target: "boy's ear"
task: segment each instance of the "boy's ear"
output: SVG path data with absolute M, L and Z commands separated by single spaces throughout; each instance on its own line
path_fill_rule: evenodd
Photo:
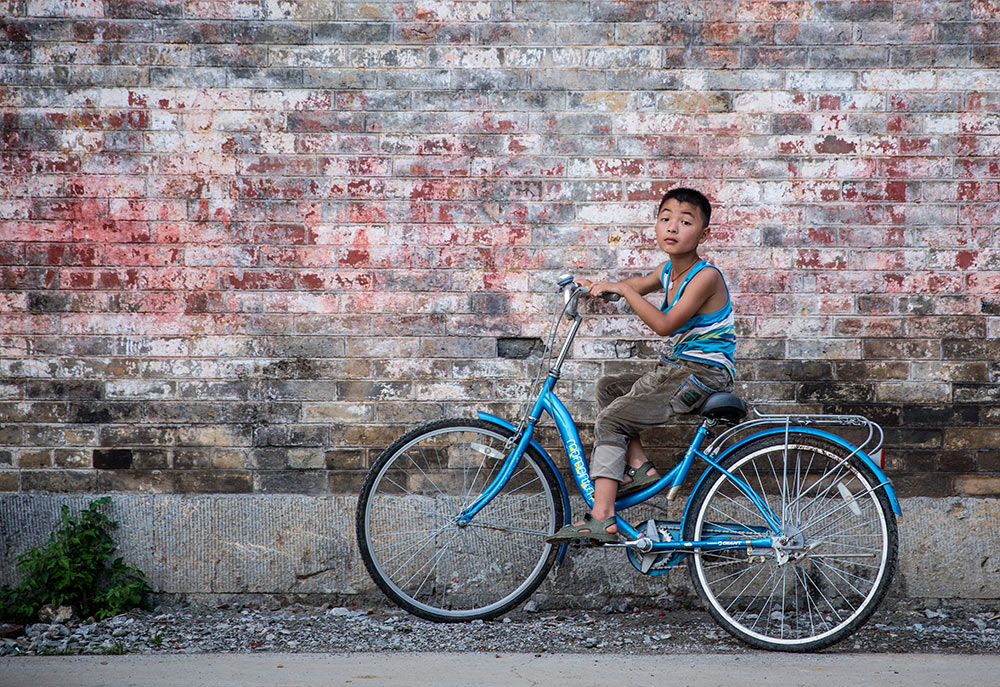
M 705 239 L 709 234 L 711 229 L 711 225 L 704 227 L 699 238 L 698 242 L 699 246 Z

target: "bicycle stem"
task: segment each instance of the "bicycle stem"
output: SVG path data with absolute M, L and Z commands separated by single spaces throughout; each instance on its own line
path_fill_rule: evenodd
M 554 366 L 549 371 L 549 375 L 556 379 L 560 377 L 561 368 L 568 354 L 573 341 L 582 323 L 583 317 L 578 312 L 574 312 L 575 318 L 571 329 L 565 340 L 561 351 Z

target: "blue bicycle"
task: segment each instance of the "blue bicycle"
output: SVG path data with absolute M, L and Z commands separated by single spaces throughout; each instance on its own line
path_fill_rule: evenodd
M 682 460 L 654 484 L 616 501 L 619 543 L 604 546 L 622 548 L 640 573 L 658 575 L 686 560 L 694 586 L 715 620 L 732 635 L 752 646 L 771 650 L 815 651 L 836 643 L 866 622 L 886 594 L 897 564 L 899 503 L 880 465 L 882 429 L 863 416 L 763 415 L 747 420 L 746 404 L 733 394 L 715 393 L 700 408 L 701 421 Z M 577 302 L 585 290 L 568 275 L 560 278 L 546 352 L 540 361 L 533 391 L 518 425 L 482 412 L 477 419 L 450 419 L 430 423 L 401 436 L 378 457 L 363 485 L 356 514 L 357 537 L 364 564 L 379 588 L 396 604 L 415 615 L 435 621 L 451 622 L 498 617 L 529 598 L 567 548 L 546 543 L 544 538 L 571 520 L 569 494 L 553 459 L 532 436 L 544 412 L 554 420 L 579 491 L 589 507 L 593 490 L 575 421 L 553 390 L 582 321 Z M 707 465 L 691 491 L 680 521 L 649 520 L 632 524 L 626 518 L 627 510 L 667 490 L 668 501 L 676 497 L 696 458 Z M 865 437 L 856 446 L 830 429 L 844 426 Z M 557 357 L 554 348 L 563 321 L 571 323 Z

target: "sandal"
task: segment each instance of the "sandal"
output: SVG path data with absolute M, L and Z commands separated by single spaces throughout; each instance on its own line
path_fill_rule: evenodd
M 618 493 L 618 497 L 630 495 L 639 491 L 658 481 L 660 477 L 658 474 L 648 475 L 648 471 L 656 468 L 651 462 L 647 461 L 638 467 L 627 467 L 625 472 L 632 480 L 619 488 Z
M 598 521 L 588 512 L 583 518 L 583 522 L 579 525 L 568 525 L 564 526 L 554 534 L 549 536 L 544 540 L 548 543 L 562 543 L 578 539 L 589 539 L 597 543 L 616 543 L 618 539 L 618 532 L 608 532 L 607 528 L 616 524 L 616 517 L 613 515 L 602 521 Z

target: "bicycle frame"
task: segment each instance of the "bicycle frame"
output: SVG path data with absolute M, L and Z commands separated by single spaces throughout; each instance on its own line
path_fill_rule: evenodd
M 552 464 L 551 458 L 533 439 L 534 430 L 544 411 L 553 419 L 557 427 L 577 485 L 588 506 L 593 506 L 593 485 L 582 449 L 578 430 L 570 413 L 554 391 L 563 364 L 582 321 L 582 317 L 576 309 L 576 301 L 584 290 L 574 285 L 566 299 L 563 315 L 569 313 L 574 321 L 556 363 L 549 372 L 541 389 L 528 414 L 528 421 L 515 436 L 516 444 L 493 481 L 473 503 L 461 513 L 457 521 L 460 526 L 466 525 L 501 491 L 515 471 L 522 455 L 531 444 Z M 616 501 L 616 511 L 623 511 L 657 494 L 668 486 L 674 491 L 683 484 L 695 459 L 699 458 L 716 468 L 721 469 L 713 459 L 700 449 L 709 434 L 708 421 L 700 426 L 682 461 L 653 485 Z M 770 536 L 757 539 L 723 539 L 708 541 L 653 542 L 645 539 L 643 551 L 660 552 L 691 550 L 701 548 L 721 549 L 730 548 L 771 548 L 773 540 Z M 777 517 L 760 497 L 750 487 L 734 476 L 723 470 L 730 478 L 751 500 L 774 532 L 781 532 L 781 526 Z M 617 515 L 618 530 L 630 540 L 642 540 L 642 535 L 625 520 Z M 495 416 L 479 412 L 480 418 L 514 429 L 512 425 Z M 562 495 L 568 505 L 565 486 L 560 484 Z M 570 285 L 563 284 L 562 292 Z M 553 470 L 561 479 L 558 469 Z
M 723 433 L 702 450 L 714 421 L 706 420 L 700 424 L 681 461 L 655 483 L 640 491 L 617 499 L 615 506 L 618 530 L 628 539 L 623 546 L 633 546 L 644 553 L 682 553 L 695 551 L 745 548 L 750 550 L 772 548 L 776 539 L 782 539 L 784 534 L 780 519 L 751 487 L 720 466 L 720 462 L 732 451 L 760 437 L 784 433 L 787 442 L 790 431 L 801 432 L 828 439 L 848 448 L 871 468 L 879 483 L 873 489 L 884 489 L 896 514 L 900 514 L 899 504 L 888 479 L 868 454 L 833 434 L 804 425 L 813 424 L 868 425 L 870 437 L 861 446 L 867 446 L 877 429 L 878 439 L 875 451 L 881 448 L 881 428 L 861 416 L 759 415 L 758 419 L 741 423 Z M 652 541 L 617 514 L 645 501 L 669 487 L 671 498 L 685 481 L 696 458 L 704 461 L 707 467 L 698 484 L 714 469 L 721 471 L 748 497 L 777 537 L 765 536 L 755 539 L 721 538 L 701 541 Z M 578 429 L 569 411 L 554 391 L 563 364 L 583 319 L 577 309 L 577 300 L 585 290 L 564 278 L 560 280 L 560 292 L 565 294 L 565 306 L 550 335 L 550 347 L 563 316 L 568 315 L 574 320 L 556 362 L 550 370 L 526 417 L 518 427 L 496 416 L 481 412 L 478 417 L 516 432 L 507 445 L 514 444 L 498 474 L 478 498 L 460 514 L 457 523 L 461 526 L 467 525 L 505 486 L 515 471 L 524 452 L 531 446 L 550 464 L 558 480 L 568 522 L 570 518 L 568 494 L 560 472 L 548 454 L 533 438 L 534 428 L 546 412 L 555 422 L 577 486 L 588 507 L 592 507 L 594 488 L 583 452 Z M 763 425 L 771 427 L 757 431 L 722 450 L 727 440 Z M 689 513 L 690 499 L 679 526 L 682 532 Z
M 593 506 L 593 487 L 581 449 L 577 429 L 568 411 L 555 394 L 550 391 L 546 397 L 540 397 L 543 408 L 556 422 L 580 492 L 589 506 Z M 707 435 L 707 429 L 701 427 L 682 461 L 656 483 L 644 490 L 616 500 L 616 512 L 619 513 L 656 495 L 668 487 L 680 486 L 684 481 L 696 456 L 718 468 L 715 461 L 700 450 L 700 444 Z M 492 483 L 474 503 L 462 513 L 458 520 L 461 525 L 467 523 L 498 494 L 515 470 L 521 456 L 528 445 L 532 445 L 552 465 L 551 457 L 530 437 L 530 432 L 526 431 Z M 691 551 L 697 548 L 712 549 L 739 548 L 771 548 L 773 540 L 770 536 L 757 539 L 727 539 L 698 541 L 652 542 L 642 550 L 657 553 Z M 736 477 L 729 476 L 752 500 L 767 522 L 777 531 L 781 530 L 777 517 L 752 489 Z M 643 535 L 617 514 L 618 529 L 630 540 L 639 540 Z M 480 418 L 514 430 L 513 425 L 495 416 L 485 413 L 478 413 Z M 560 487 L 567 502 L 565 486 L 561 483 Z M 556 470 L 556 475 L 561 480 L 561 474 Z M 566 509 L 568 522 L 570 512 Z M 529 427 L 533 430 L 534 422 Z

